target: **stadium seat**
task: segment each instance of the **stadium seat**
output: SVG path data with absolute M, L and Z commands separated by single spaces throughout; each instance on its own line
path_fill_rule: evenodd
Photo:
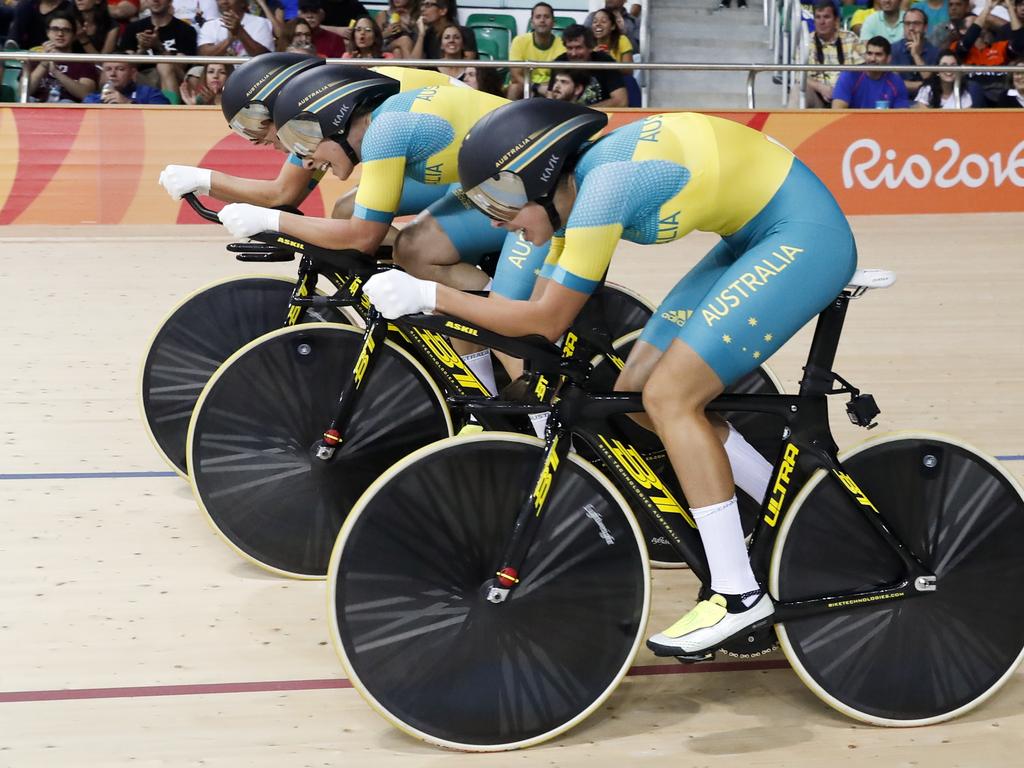
M 493 45 L 495 55 L 493 60 L 508 60 L 511 40 L 508 36 L 506 29 L 493 27 L 478 27 L 472 27 L 479 50 L 481 41 L 489 41 L 483 43 L 486 47 L 489 43 Z
M 478 53 L 478 57 L 483 60 L 500 60 L 498 43 L 493 38 L 481 36 L 475 34 Z
M 499 49 L 499 59 L 507 60 L 512 38 L 518 34 L 515 16 L 504 14 L 474 13 L 467 18 L 466 26 L 474 30 L 475 36 L 479 42 L 481 37 L 494 39 L 498 43 Z
M 19 81 L 21 70 L 21 66 L 20 62 L 14 61 L 5 61 L 3 65 L 2 78 L 0 81 L 0 102 L 18 102 L 19 98 Z

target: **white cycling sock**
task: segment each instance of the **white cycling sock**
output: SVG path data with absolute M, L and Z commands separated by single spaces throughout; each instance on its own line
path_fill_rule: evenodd
M 492 395 L 497 393 L 496 381 L 493 366 L 491 360 L 491 353 L 489 349 L 485 349 L 460 357 L 463 361 L 472 372 L 488 390 Z
M 759 504 L 763 502 L 771 477 L 772 465 L 729 423 L 729 434 L 724 444 L 736 485 L 750 496 Z
M 543 412 L 539 413 L 528 414 L 533 428 L 537 436 L 542 439 L 545 437 L 546 426 L 550 412 Z
M 692 508 L 690 512 L 697 525 L 704 547 L 712 577 L 711 590 L 726 595 L 738 595 L 759 590 L 759 586 L 751 570 L 740 519 L 738 506 L 735 496 L 727 501 L 699 508 Z

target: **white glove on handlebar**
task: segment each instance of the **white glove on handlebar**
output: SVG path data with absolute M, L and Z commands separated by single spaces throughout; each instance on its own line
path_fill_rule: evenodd
M 228 230 L 233 237 L 249 237 L 261 232 L 278 230 L 281 211 L 243 203 L 234 203 L 225 206 L 218 214 L 220 221 Z
M 387 319 L 393 319 L 404 315 L 422 312 L 432 312 L 436 306 L 436 298 L 437 282 L 421 280 L 399 270 L 390 270 L 371 277 L 364 286 L 364 291 L 378 311 Z
M 212 170 L 203 168 L 179 165 L 169 165 L 160 173 L 159 182 L 173 199 L 180 199 L 184 194 L 192 192 L 205 195 L 210 193 Z

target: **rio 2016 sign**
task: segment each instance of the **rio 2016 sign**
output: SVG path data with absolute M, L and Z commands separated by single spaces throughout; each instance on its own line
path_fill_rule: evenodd
M 902 155 L 892 148 L 882 149 L 883 145 L 873 138 L 865 138 L 854 142 L 848 146 L 842 157 L 842 179 L 844 189 L 859 188 L 872 190 L 884 185 L 888 189 L 907 187 L 921 190 L 933 185 L 940 189 L 964 188 L 975 189 L 991 184 L 997 188 L 1006 187 L 1024 188 L 1024 140 L 1020 141 L 1007 153 L 991 152 L 987 156 L 977 152 L 966 153 L 957 139 L 943 138 L 933 143 L 929 152 Z

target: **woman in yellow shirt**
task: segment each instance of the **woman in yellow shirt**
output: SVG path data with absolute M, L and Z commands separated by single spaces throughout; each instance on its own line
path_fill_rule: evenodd
M 595 50 L 607 52 L 613 59 L 619 62 L 632 62 L 633 48 L 628 38 L 619 27 L 618 22 L 613 12 L 605 8 L 593 12 L 591 26 L 596 41 Z M 620 70 L 624 77 L 632 74 L 632 70 Z

